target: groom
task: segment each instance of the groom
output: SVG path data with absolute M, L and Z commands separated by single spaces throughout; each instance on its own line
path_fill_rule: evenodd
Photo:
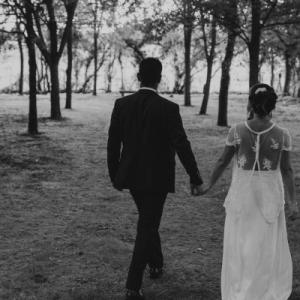
M 139 213 L 137 228 L 137 234 L 133 253 L 126 284 L 127 291 L 126 300 L 145 299 L 140 291 L 144 271 L 147 265 L 149 266 L 149 273 L 151 280 L 161 277 L 163 270 L 163 258 L 159 233 L 159 228 L 164 205 L 168 192 L 173 193 L 175 189 L 175 151 L 190 177 L 191 194 L 196 196 L 202 193 L 202 182 L 192 150 L 183 127 L 178 105 L 161 97 L 157 92 L 157 88 L 161 80 L 162 64 L 157 58 L 146 58 L 140 64 L 137 76 L 140 83 L 139 91 L 129 96 L 116 100 L 111 119 L 107 149 L 107 157 L 109 173 L 113 186 L 118 190 L 129 189 Z

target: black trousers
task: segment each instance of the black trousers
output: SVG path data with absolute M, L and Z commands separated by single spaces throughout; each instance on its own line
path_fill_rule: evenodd
M 159 228 L 164 205 L 168 193 L 149 193 L 134 191 L 130 190 L 131 193 L 135 202 L 139 213 L 139 217 L 137 227 L 137 234 L 132 259 L 129 269 L 126 287 L 128 289 L 137 291 L 141 288 L 144 271 L 147 265 L 152 268 L 154 267 L 159 268 L 163 267 L 163 256 L 161 248 L 161 242 L 159 232 Z

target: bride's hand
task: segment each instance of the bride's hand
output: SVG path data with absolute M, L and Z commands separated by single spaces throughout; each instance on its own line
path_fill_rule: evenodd
M 203 195 L 207 193 L 211 188 L 211 184 L 203 184 L 202 187 L 202 191 L 201 195 Z

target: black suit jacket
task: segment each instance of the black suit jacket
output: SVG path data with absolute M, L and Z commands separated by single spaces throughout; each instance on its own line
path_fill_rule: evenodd
M 125 189 L 129 189 L 150 192 L 174 192 L 175 188 L 175 151 L 190 177 L 191 183 L 198 184 L 202 184 L 202 182 L 192 150 L 183 127 L 178 105 L 161 97 L 153 91 L 142 89 L 135 93 L 117 100 L 112 113 L 107 148 L 107 159 L 110 178 L 115 188 L 120 190 Z

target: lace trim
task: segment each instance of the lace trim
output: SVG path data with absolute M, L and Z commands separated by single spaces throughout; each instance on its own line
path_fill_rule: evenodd
M 274 123 L 268 128 L 262 131 L 256 131 L 251 128 L 248 124 L 246 120 L 245 122 L 245 126 L 253 133 L 258 135 L 263 134 L 267 132 L 268 132 L 273 129 L 276 124 Z

